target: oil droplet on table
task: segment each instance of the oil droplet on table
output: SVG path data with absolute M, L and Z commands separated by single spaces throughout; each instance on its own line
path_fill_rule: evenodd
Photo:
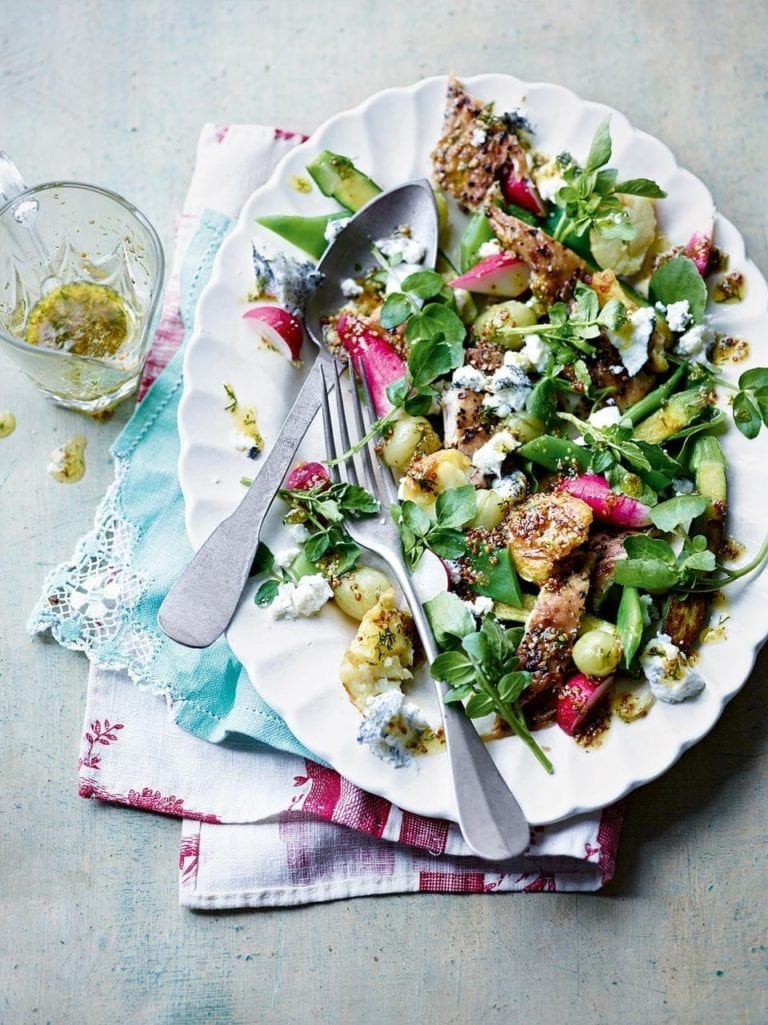
M 13 433 L 16 427 L 16 419 L 14 414 L 9 411 L 0 411 L 0 438 L 6 437 Z
M 306 194 L 310 193 L 312 190 L 312 184 L 306 177 L 293 174 L 289 176 L 289 182 L 292 188 L 301 193 Z
M 50 476 L 60 483 L 73 483 L 82 479 L 86 467 L 84 455 L 87 442 L 83 435 L 77 435 L 68 442 L 52 452 L 49 458 L 47 469 Z

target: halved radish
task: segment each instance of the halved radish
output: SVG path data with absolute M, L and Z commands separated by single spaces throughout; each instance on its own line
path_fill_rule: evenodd
M 544 216 L 546 212 L 546 207 L 535 186 L 529 179 L 518 177 L 513 169 L 502 182 L 502 190 L 507 201 L 513 203 L 538 216 Z
M 613 676 L 598 678 L 591 677 L 579 672 L 565 681 L 560 690 L 556 702 L 555 717 L 558 726 L 571 736 L 582 727 L 590 711 L 597 705 L 613 682 Z
M 387 339 L 380 334 L 374 327 L 361 319 L 348 314 L 341 314 L 336 321 L 336 328 L 339 339 L 344 348 L 349 354 L 356 374 L 360 377 L 364 376 L 370 392 L 376 415 L 380 418 L 393 409 L 386 392 L 389 385 L 403 379 L 406 375 L 406 364 Z
M 509 298 L 514 298 L 525 292 L 528 287 L 530 272 L 528 266 L 510 253 L 502 252 L 484 258 L 465 273 L 449 282 L 450 287 L 466 289 L 471 292 Z
M 288 490 L 309 490 L 330 483 L 330 478 L 325 466 L 317 462 L 304 462 L 299 464 L 290 471 L 285 481 L 284 487 Z
M 706 277 L 713 241 L 713 227 L 711 224 L 708 229 L 693 234 L 686 246 L 683 254 L 688 257 L 693 261 L 702 277 Z
M 598 519 L 618 527 L 635 528 L 647 526 L 651 523 L 648 506 L 638 500 L 612 491 L 608 482 L 604 477 L 593 474 L 583 474 L 573 477 L 565 478 L 558 487 L 589 505 Z
M 274 305 L 260 305 L 250 309 L 243 314 L 244 319 L 251 321 L 261 337 L 289 360 L 299 360 L 303 341 L 303 332 L 301 322 L 298 317 L 282 307 Z

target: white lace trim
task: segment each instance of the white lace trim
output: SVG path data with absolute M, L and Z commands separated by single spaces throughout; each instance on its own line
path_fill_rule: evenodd
M 147 630 L 141 623 L 137 612 L 139 603 L 149 590 L 149 579 L 133 569 L 132 564 L 139 533 L 138 528 L 120 515 L 118 499 L 124 476 L 123 466 L 117 460 L 115 478 L 99 505 L 92 530 L 78 542 L 72 561 L 63 563 L 52 570 L 46 578 L 40 598 L 29 619 L 26 629 L 34 635 L 49 629 L 56 641 L 67 648 L 84 651 L 91 661 L 107 669 L 125 669 L 136 684 L 155 693 L 168 693 L 169 688 L 153 678 L 152 665 L 162 642 L 159 632 Z

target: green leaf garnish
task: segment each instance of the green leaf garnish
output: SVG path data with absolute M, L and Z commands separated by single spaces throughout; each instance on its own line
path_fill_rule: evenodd
M 690 314 L 694 324 L 702 323 L 708 296 L 706 285 L 695 264 L 689 257 L 679 256 L 666 262 L 653 273 L 649 285 L 649 296 L 653 303 L 659 302 L 667 306 L 674 302 L 687 301 Z
M 582 169 L 567 153 L 558 158 L 564 184 L 554 199 L 563 212 L 554 231 L 554 238 L 561 242 L 570 236 L 580 237 L 592 231 L 609 238 L 618 238 L 628 241 L 635 237 L 636 230 L 619 198 L 623 194 L 662 198 L 667 195 L 656 183 L 648 179 L 632 179 L 618 183 L 616 170 L 604 168 L 611 156 L 612 147 L 608 118 L 597 127 L 585 165 Z
M 519 670 L 516 651 L 521 635 L 518 629 L 505 630 L 491 615 L 487 615 L 478 631 L 464 632 L 466 621 L 461 627 L 460 648 L 440 654 L 432 664 L 431 671 L 434 678 L 451 685 L 444 699 L 448 702 L 465 701 L 465 710 L 470 717 L 479 718 L 495 712 L 521 738 L 548 773 L 553 771 L 552 765 L 529 730 L 519 703 L 520 696 L 531 681 L 531 673 Z M 457 634 L 449 634 L 448 642 L 455 646 Z

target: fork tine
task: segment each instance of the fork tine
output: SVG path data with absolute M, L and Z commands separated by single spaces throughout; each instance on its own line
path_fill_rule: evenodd
M 328 468 L 331 479 L 335 483 L 340 482 L 339 466 L 333 462 L 337 459 L 336 447 L 334 437 L 328 395 L 328 385 L 324 367 L 320 367 L 323 381 L 323 387 L 321 397 L 321 405 L 326 453 L 326 457 L 329 464 Z
M 347 452 L 351 446 L 347 423 L 347 418 L 343 398 L 338 364 L 335 361 L 333 367 L 336 396 L 336 405 L 340 439 L 343 452 Z M 359 485 L 359 481 L 354 457 L 350 456 L 344 463 L 347 479 L 352 485 Z
M 362 450 L 361 455 L 366 483 L 366 487 L 374 493 L 378 492 L 378 480 L 369 446 L 367 443 Z M 364 437 L 367 430 L 363 415 L 359 394 L 356 386 L 353 382 L 352 393 L 352 406 L 358 440 Z M 361 381 L 365 382 L 365 373 L 361 367 Z
M 391 471 L 385 466 L 377 464 L 376 473 L 380 488 L 386 496 L 387 500 L 390 505 L 400 500 Z M 364 425 L 367 421 L 369 428 L 373 418 L 373 403 L 367 379 L 364 373 L 361 377 L 364 397 L 364 408 L 360 410 Z

